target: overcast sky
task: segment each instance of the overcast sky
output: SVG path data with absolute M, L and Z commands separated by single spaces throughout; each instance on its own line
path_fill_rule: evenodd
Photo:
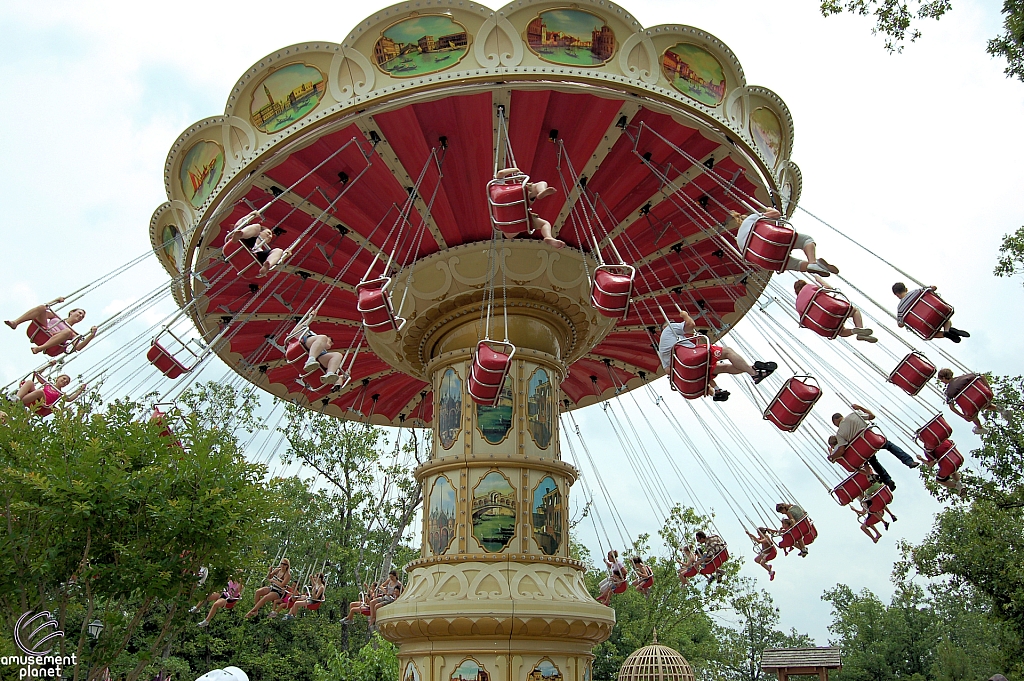
M 946 19 L 926 26 L 923 38 L 900 55 L 887 55 L 867 18 L 821 18 L 814 0 L 634 1 L 624 6 L 645 26 L 667 23 L 696 25 L 718 36 L 736 52 L 750 84 L 767 86 L 787 101 L 797 125 L 793 157 L 805 175 L 802 205 L 926 282 L 937 284 L 957 309 L 957 324 L 974 335 L 955 349 L 962 362 L 980 371 L 1024 374 L 1019 338 L 1023 308 L 1021 283 L 991 276 L 1001 235 L 1023 225 L 1024 84 L 1003 77 L 1003 64 L 984 53 L 985 41 L 1000 31 L 999 1 L 958 2 Z M 220 3 L 185 0 L 172 4 L 93 2 L 6 2 L 0 5 L 0 37 L 6 49 L 0 67 L 0 102 L 9 119 L 0 141 L 0 193 L 5 250 L 0 316 L 10 319 L 26 308 L 72 290 L 148 249 L 149 215 L 165 199 L 162 172 L 168 148 L 190 123 L 222 112 L 231 86 L 252 63 L 281 46 L 313 40 L 341 41 L 372 5 L 350 2 L 308 3 L 292 6 L 274 2 Z M 896 540 L 920 541 L 938 508 L 911 472 L 884 458 L 901 486 L 894 509 L 900 519 L 879 545 L 872 545 L 799 462 L 772 437 L 764 455 L 816 518 L 823 534 L 807 559 L 779 559 L 779 577 L 769 586 L 761 570 L 748 564 L 744 571 L 771 591 L 782 611 L 783 622 L 826 642 L 830 608 L 819 600 L 823 590 L 839 582 L 887 596 Z M 798 215 L 799 225 L 816 236 L 822 252 L 883 301 L 893 277 L 807 217 Z M 577 415 L 607 481 L 615 482 L 619 501 L 644 493 L 613 447 L 600 406 Z M 154 258 L 86 302 L 95 322 L 167 278 Z M 5 384 L 36 366 L 22 333 L 0 332 L 0 377 Z M 655 531 L 662 523 L 643 504 L 617 503 L 632 535 Z M 747 405 L 737 404 L 732 413 L 756 442 L 768 427 Z M 722 522 L 736 553 L 749 555 L 738 524 Z M 703 504 L 723 510 L 715 491 L 696 482 Z M 978 441 L 958 423 L 956 438 L 965 452 Z M 757 333 L 741 324 L 745 339 Z

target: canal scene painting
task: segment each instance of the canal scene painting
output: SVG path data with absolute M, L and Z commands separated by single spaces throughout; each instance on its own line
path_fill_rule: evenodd
M 543 11 L 527 25 L 526 40 L 529 49 L 543 60 L 569 66 L 599 66 L 611 59 L 616 47 L 615 34 L 602 18 L 587 11 L 567 8 Z
M 427 521 L 428 541 L 434 555 L 440 555 L 447 551 L 456 531 L 456 495 L 454 487 L 447 477 L 442 475 L 435 480 L 429 496 Z
M 781 153 L 782 141 L 782 125 L 776 114 L 768 108 L 760 107 L 752 112 L 749 125 L 751 134 L 756 144 L 771 165 L 774 165 Z
M 562 681 L 562 674 L 550 659 L 544 658 L 536 665 L 527 677 L 527 681 Z
M 449 367 L 443 374 L 439 387 L 438 416 L 438 436 L 443 449 L 450 449 L 461 431 L 462 413 L 462 381 L 457 373 L 453 368 Z
M 506 379 L 496 407 L 477 404 L 477 425 L 482 436 L 489 444 L 497 444 L 503 441 L 510 431 L 512 423 L 513 401 L 513 379 L 509 375 Z
M 723 68 L 717 58 L 701 47 L 690 43 L 679 43 L 665 51 L 662 58 L 662 69 L 665 76 L 671 83 L 673 87 L 685 95 L 708 106 L 716 106 L 722 102 L 726 93 L 726 81 Z
M 384 30 L 374 46 L 374 61 L 380 70 L 395 77 L 416 77 L 444 70 L 458 63 L 469 51 L 469 37 L 465 27 L 446 15 L 421 15 L 407 18 L 392 25 Z
M 506 547 L 515 534 L 516 516 L 516 494 L 509 480 L 499 471 L 491 471 L 484 476 L 473 490 L 472 512 L 473 534 L 485 551 L 492 552 L 500 552 Z
M 182 191 L 193 207 L 199 208 L 210 196 L 222 177 L 225 162 L 223 148 L 217 143 L 205 140 L 201 140 L 192 146 L 185 155 L 179 170 L 179 179 Z
M 454 670 L 449 681 L 490 681 L 490 677 L 487 671 L 475 660 L 471 658 L 467 658 L 460 663 L 458 667 Z
M 538 368 L 531 376 L 528 382 L 527 404 L 529 431 L 534 441 L 541 449 L 549 448 L 553 434 L 552 423 L 554 416 L 554 390 L 548 372 L 542 368 Z
M 545 476 L 533 492 L 532 509 L 532 521 L 534 537 L 544 554 L 549 555 L 555 554 L 558 550 L 562 540 L 563 516 L 563 508 L 562 497 L 557 485 L 551 476 Z
M 274 70 L 254 89 L 250 110 L 251 121 L 254 126 L 265 133 L 273 133 L 282 130 L 299 121 L 316 108 L 323 96 L 326 86 L 326 82 L 322 73 L 316 67 L 301 63 L 292 63 Z

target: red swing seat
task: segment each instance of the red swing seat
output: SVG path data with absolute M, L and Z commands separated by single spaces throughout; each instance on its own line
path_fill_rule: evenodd
M 695 565 L 683 572 L 683 576 L 687 578 L 692 578 L 699 574 L 699 568 Z
M 40 346 L 49 341 L 52 336 L 46 329 L 34 321 L 30 321 L 26 333 L 27 336 L 35 346 Z M 73 340 L 62 344 L 56 345 L 46 350 L 45 354 L 52 357 L 55 357 L 65 353 L 71 354 Z
M 304 371 L 304 361 L 308 356 L 308 351 L 297 337 L 288 341 L 285 347 L 285 358 L 287 363 L 298 366 L 300 377 L 307 377 L 323 367 L 318 363 L 318 367 L 310 371 Z
M 723 547 L 706 562 L 704 564 L 699 570 L 699 574 L 708 575 L 714 574 L 728 560 L 729 556 L 727 547 Z
M 467 383 L 467 388 L 472 401 L 485 406 L 496 406 L 499 399 L 502 387 L 511 365 L 511 360 L 515 353 L 515 346 L 510 343 L 486 340 L 482 340 L 477 345 Z
M 964 459 L 952 441 L 947 439 L 941 443 L 933 450 L 926 450 L 926 456 L 937 464 L 936 469 L 936 476 L 942 478 L 948 478 L 959 470 L 964 463 Z
M 817 535 L 817 531 L 809 517 L 807 515 L 783 533 L 778 544 L 778 548 L 784 549 L 786 553 L 795 546 L 797 540 L 801 541 L 805 546 L 813 542 Z
M 404 324 L 404 320 L 395 316 L 388 290 L 391 281 L 390 277 L 382 277 L 377 279 L 363 282 L 356 287 L 357 301 L 357 309 L 367 330 L 374 332 L 398 331 Z
M 932 340 L 939 333 L 946 322 L 950 320 L 955 310 L 933 291 L 929 289 L 921 289 L 913 294 L 914 298 L 902 320 L 904 326 L 908 327 L 924 340 Z
M 670 387 L 681 394 L 685 399 L 695 399 L 706 396 L 711 379 L 711 351 L 709 339 L 703 335 L 696 335 L 679 342 L 673 347 L 670 367 L 671 375 Z M 691 343 L 693 347 L 687 347 L 686 342 Z
M 240 276 L 248 280 L 255 280 L 261 266 L 252 251 L 239 241 L 233 241 L 224 245 L 222 250 L 227 264 Z
M 155 339 L 145 357 L 166 377 L 170 379 L 176 379 L 182 375 L 191 371 L 194 366 L 186 366 L 180 361 Z
M 949 439 L 953 433 L 952 429 L 947 422 L 942 414 L 938 414 L 929 421 L 915 433 L 915 440 L 918 441 L 925 450 L 933 450 L 939 446 L 942 442 Z
M 180 440 L 175 435 L 170 425 L 171 418 L 167 412 L 159 408 L 162 406 L 169 406 L 174 407 L 174 403 L 159 403 L 154 405 L 149 421 L 163 428 L 159 437 L 174 440 L 168 444 L 179 448 L 184 448 Z
M 647 590 L 653 587 L 654 581 L 653 575 L 638 583 L 636 587 L 639 590 Z
M 815 379 L 809 376 L 794 376 L 786 382 L 770 402 L 763 414 L 763 418 L 772 422 L 781 430 L 787 432 L 792 432 L 796 430 L 821 396 L 822 392 Z
M 884 435 L 874 426 L 869 426 L 856 435 L 847 446 L 843 454 L 836 462 L 849 472 L 854 472 L 864 466 L 867 462 L 887 441 Z
M 487 185 L 487 193 L 492 225 L 508 237 L 513 237 L 522 232 L 532 232 L 532 222 L 529 210 L 529 203 L 527 186 L 530 178 L 524 174 L 518 174 L 501 179 L 491 180 Z
M 314 602 L 306 602 L 306 609 L 311 611 L 315 611 L 319 610 L 324 601 L 316 601 Z
M 776 559 L 778 552 L 777 547 L 773 544 L 769 549 L 762 551 L 758 551 L 758 556 L 763 556 L 763 562 L 766 563 Z
M 888 381 L 905 391 L 908 395 L 916 396 L 936 373 L 938 369 L 922 353 L 915 351 L 905 356 L 888 377 Z
M 756 222 L 751 231 L 749 240 L 742 252 L 743 258 L 748 262 L 764 269 L 780 273 L 784 272 L 790 256 L 798 237 L 797 233 L 785 219 L 777 219 L 761 218 Z
M 236 604 L 236 603 L 240 602 L 237 600 L 227 600 L 224 606 L 224 608 L 229 610 L 234 608 Z
M 820 288 L 813 293 L 807 306 L 799 316 L 799 325 L 831 340 L 837 338 L 842 330 L 846 321 L 852 314 L 853 306 L 843 293 L 833 289 Z
M 984 410 L 990 405 L 993 399 L 993 392 L 983 377 L 979 375 L 955 396 L 952 401 L 959 409 L 966 420 L 973 421 Z
M 598 312 L 604 316 L 612 318 L 621 318 L 625 316 L 628 310 L 632 293 L 635 270 L 631 265 L 601 265 L 595 269 L 591 293 L 591 303 Z
M 851 474 L 831 491 L 831 494 L 841 506 L 849 505 L 853 500 L 858 498 L 868 490 L 872 484 L 867 473 L 864 469 L 859 469 Z
M 365 605 L 361 607 L 359 611 L 361 615 L 368 616 L 371 614 L 371 610 L 369 606 Z
M 864 503 L 867 509 L 872 512 L 878 512 L 882 510 L 892 503 L 894 497 L 891 489 L 887 486 L 883 485 L 869 497 L 865 498 Z
M 623 581 L 615 585 L 612 591 L 612 594 L 621 594 L 626 592 L 628 588 L 629 584 L 627 581 Z

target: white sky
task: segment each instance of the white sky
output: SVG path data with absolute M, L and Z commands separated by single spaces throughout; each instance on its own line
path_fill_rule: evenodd
M 625 6 L 642 24 L 681 23 L 702 27 L 722 39 L 739 56 L 749 83 L 770 87 L 788 103 L 797 124 L 793 159 L 801 166 L 805 182 L 802 204 L 923 280 L 937 284 L 957 308 L 956 325 L 973 333 L 956 351 L 967 366 L 1004 373 L 1024 373 L 1019 340 L 1023 307 L 1021 283 L 991 276 L 1000 236 L 1024 224 L 1021 120 L 1024 109 L 1024 84 L 1004 78 L 1003 65 L 984 54 L 985 41 L 1000 32 L 999 1 L 962 2 L 902 55 L 888 55 L 870 31 L 870 20 L 852 17 L 821 19 L 815 1 L 722 0 L 704 3 L 635 0 Z M 0 196 L 6 245 L 0 313 L 3 319 L 79 286 L 148 249 L 149 215 L 163 200 L 162 168 L 169 146 L 190 123 L 221 112 L 230 89 L 246 68 L 276 48 L 310 40 L 341 40 L 372 6 L 354 2 L 306 3 L 292 9 L 277 2 L 220 3 L 185 0 L 170 5 L 92 1 L 0 4 L 0 36 L 6 52 L 0 66 L 0 103 L 9 120 L 0 138 Z M 887 596 L 896 539 L 921 540 L 938 508 L 911 474 L 885 453 L 883 460 L 900 485 L 895 510 L 901 519 L 876 547 L 860 534 L 849 513 L 838 508 L 774 435 L 764 452 L 824 531 L 807 559 L 780 559 L 773 584 L 750 562 L 744 570 L 772 591 L 785 623 L 826 642 L 829 608 L 819 600 L 822 591 L 840 581 Z M 607 481 L 614 481 L 630 533 L 655 532 L 662 522 L 637 502 L 644 492 L 614 450 L 598 406 L 578 415 Z M 855 255 L 845 243 L 804 216 L 797 215 L 833 262 L 884 302 L 892 276 Z M 94 323 L 125 301 L 167 279 L 155 258 L 85 302 Z M 0 331 L 0 377 L 5 384 L 35 367 L 23 334 Z M 734 412 L 751 439 L 768 438 L 767 427 L 747 405 L 737 404 Z M 747 553 L 738 525 L 723 521 L 737 554 Z M 958 423 L 956 438 L 966 453 L 977 441 Z M 724 512 L 713 490 L 702 501 Z M 826 414 L 840 407 L 835 403 L 820 407 Z

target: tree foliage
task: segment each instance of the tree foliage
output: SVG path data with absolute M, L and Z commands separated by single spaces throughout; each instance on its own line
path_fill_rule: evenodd
M 874 18 L 875 22 L 872 32 L 881 35 L 885 41 L 885 48 L 891 52 L 902 52 L 906 42 L 913 42 L 922 35 L 918 22 L 927 19 L 939 19 L 952 9 L 952 0 L 821 0 L 820 9 L 825 17 L 845 12 Z M 1007 65 L 1004 70 L 1006 76 L 1024 80 L 1024 0 L 1004 0 L 1002 10 L 1004 21 L 1004 32 L 988 42 L 987 51 L 991 56 L 1005 58 Z
M 1004 235 L 1002 243 L 999 249 L 1000 254 L 994 272 L 995 276 L 1010 277 L 1024 272 L 1024 226 L 1012 233 Z

